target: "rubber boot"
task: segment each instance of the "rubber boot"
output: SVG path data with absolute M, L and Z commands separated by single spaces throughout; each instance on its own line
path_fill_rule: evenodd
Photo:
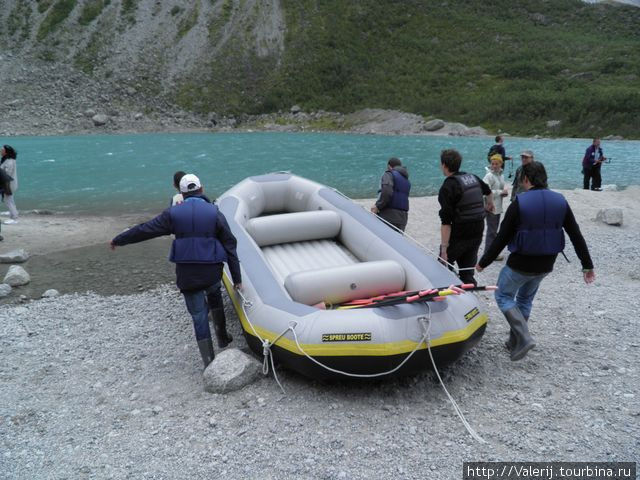
M 515 338 L 515 344 L 511 351 L 511 360 L 516 361 L 521 359 L 536 345 L 534 340 L 528 330 L 528 326 L 526 320 L 518 308 L 514 307 L 507 311 L 503 312 L 511 328 L 511 331 Z
M 198 347 L 200 351 L 204 365 L 205 369 L 206 369 L 208 365 L 212 362 L 215 357 L 215 354 L 213 348 L 213 344 L 211 338 L 198 341 Z
M 228 344 L 232 342 L 233 338 L 227 331 L 226 326 L 226 318 L 224 308 L 216 308 L 211 310 L 211 313 L 213 321 L 214 329 L 219 348 L 225 348 Z
M 514 348 L 516 340 L 513 331 L 510 330 L 509 336 L 508 340 L 504 343 L 506 350 L 510 351 Z M 525 321 L 528 322 L 528 318 L 525 318 Z

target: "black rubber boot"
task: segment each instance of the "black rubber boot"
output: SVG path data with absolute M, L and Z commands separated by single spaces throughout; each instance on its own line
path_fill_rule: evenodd
M 504 343 L 506 350 L 511 351 L 514 347 L 516 342 L 514 333 L 510 330 L 509 336 L 508 340 Z M 525 321 L 528 322 L 528 318 L 525 318 Z
M 212 362 L 215 357 L 215 354 L 213 348 L 213 344 L 211 338 L 206 339 L 198 341 L 198 347 L 200 351 L 205 369 L 206 369 L 208 365 Z
M 219 348 L 225 348 L 228 344 L 232 342 L 233 338 L 227 331 L 226 326 L 226 318 L 224 308 L 216 308 L 211 310 L 211 312 L 214 328 L 215 333 Z
M 516 361 L 522 359 L 528 352 L 530 350 L 536 346 L 535 341 L 529 333 L 527 322 L 518 308 L 514 307 L 504 313 L 505 316 L 511 328 L 511 331 L 515 339 L 515 343 L 511 351 L 511 360 Z

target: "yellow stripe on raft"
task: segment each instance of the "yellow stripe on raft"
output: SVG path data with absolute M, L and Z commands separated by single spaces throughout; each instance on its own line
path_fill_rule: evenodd
M 327 344 L 300 344 L 305 352 L 312 356 L 388 356 L 409 353 L 416 348 L 417 342 L 406 340 L 402 341 L 385 343 L 381 344 L 353 343 Z M 471 335 L 488 322 L 488 315 L 484 312 L 462 329 L 446 332 L 441 337 L 431 340 L 430 345 L 434 347 L 466 341 Z M 254 333 L 234 292 L 233 286 L 226 273 L 223 273 L 223 282 L 244 329 L 247 333 L 255 337 Z M 294 341 L 282 336 L 275 344 L 293 353 L 303 355 Z M 281 332 L 275 333 L 253 324 L 255 330 L 261 338 L 273 341 Z M 417 350 L 427 349 L 424 342 Z

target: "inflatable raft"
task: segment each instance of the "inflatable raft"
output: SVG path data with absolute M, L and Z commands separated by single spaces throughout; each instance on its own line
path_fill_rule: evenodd
M 424 298 L 434 298 L 434 288 L 444 288 L 461 283 L 456 276 L 406 237 L 335 190 L 289 173 L 277 173 L 247 178 L 223 194 L 217 202 L 238 242 L 237 251 L 242 267 L 243 289 L 240 293 L 233 289 L 228 270 L 223 274 L 223 281 L 240 319 L 249 347 L 260 356 L 267 346 L 274 360 L 288 368 L 313 378 L 339 377 L 345 373 L 360 376 L 374 376 L 380 374 L 403 375 L 430 368 L 432 355 L 437 367 L 454 361 L 479 342 L 484 332 L 488 317 L 474 294 L 466 292 L 431 301 L 400 293 L 394 301 L 393 293 L 410 291 L 431 293 Z M 376 297 L 386 300 L 378 304 L 370 300 Z

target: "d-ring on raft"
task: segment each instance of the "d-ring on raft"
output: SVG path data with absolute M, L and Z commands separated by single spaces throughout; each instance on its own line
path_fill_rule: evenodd
M 242 296 L 233 290 L 228 270 L 222 277 L 240 319 L 249 347 L 259 355 L 263 355 L 263 341 L 268 340 L 274 360 L 290 369 L 313 378 L 339 377 L 337 370 L 363 376 L 392 371 L 392 375 L 405 375 L 429 368 L 431 364 L 425 340 L 425 320 L 428 320 L 431 352 L 438 367 L 453 362 L 478 343 L 485 330 L 488 316 L 473 293 L 458 289 L 455 295 L 441 296 L 438 302 L 427 302 L 420 299 L 365 308 L 323 309 L 317 305 L 337 305 L 398 292 L 425 291 L 459 284 L 459 279 L 435 259 L 399 233 L 338 192 L 321 184 L 287 173 L 278 173 L 247 178 L 223 194 L 217 202 L 238 241 L 237 250 L 241 263 L 243 283 Z

